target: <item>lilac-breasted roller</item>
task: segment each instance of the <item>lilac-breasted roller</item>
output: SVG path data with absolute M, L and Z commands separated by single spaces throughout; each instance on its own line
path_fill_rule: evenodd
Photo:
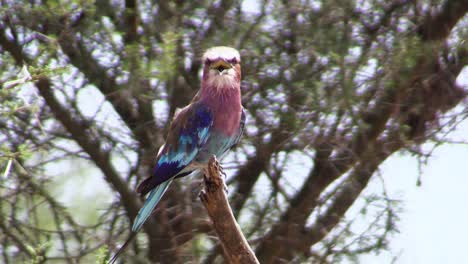
M 165 143 L 160 149 L 152 175 L 143 181 L 137 188 L 137 192 L 143 195 L 148 194 L 147 198 L 134 221 L 130 237 L 113 257 L 109 263 L 113 263 L 126 246 L 141 228 L 149 217 L 174 178 L 184 176 L 201 169 L 205 166 L 212 155 L 222 158 L 239 140 L 243 132 L 245 121 L 245 115 L 241 102 L 241 94 L 240 89 L 241 75 L 240 56 L 238 51 L 229 47 L 214 47 L 207 50 L 203 56 L 202 60 L 204 64 L 201 88 L 190 103 L 176 114 L 171 124 Z

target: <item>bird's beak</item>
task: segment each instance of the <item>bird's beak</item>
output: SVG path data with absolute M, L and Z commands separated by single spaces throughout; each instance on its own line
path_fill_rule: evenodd
M 215 62 L 209 67 L 212 69 L 219 70 L 217 71 L 222 72 L 226 69 L 229 69 L 233 67 L 231 64 L 223 60 L 219 60 Z

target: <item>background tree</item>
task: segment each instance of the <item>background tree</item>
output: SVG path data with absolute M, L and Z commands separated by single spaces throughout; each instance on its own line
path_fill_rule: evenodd
M 241 145 L 224 162 L 228 172 L 231 205 L 261 263 L 315 261 L 338 261 L 344 257 L 354 258 L 367 252 L 385 249 L 389 234 L 395 230 L 397 207 L 387 196 L 370 197 L 364 206 L 379 205 L 379 214 L 367 216 L 369 225 L 365 232 L 355 235 L 350 230 L 353 220 L 344 218 L 345 213 L 358 198 L 383 161 L 397 152 L 409 151 L 422 156 L 421 144 L 432 141 L 440 142 L 440 136 L 468 115 L 467 107 L 456 107 L 466 99 L 466 91 L 454 82 L 467 62 L 467 3 L 461 0 L 429 1 L 394 0 L 328 1 L 113 1 L 100 0 L 28 1 L 2 0 L 0 10 L 0 65 L 3 88 L 0 92 L 0 128 L 1 166 L 10 167 L 0 181 L 0 251 L 5 264 L 33 258 L 38 263 L 55 260 L 70 263 L 94 261 L 97 250 L 105 255 L 104 245 L 113 251 L 125 238 L 142 201 L 134 191 L 136 185 L 151 172 L 154 158 L 176 109 L 187 104 L 199 87 L 201 55 L 206 48 L 217 45 L 229 45 L 241 50 L 243 70 L 243 103 L 248 113 L 247 130 Z M 173 185 L 138 239 L 126 253 L 127 259 L 136 262 L 146 259 L 163 263 L 192 262 L 212 263 L 221 260 L 222 252 L 197 196 L 199 179 L 188 178 Z M 86 175 L 96 182 L 104 178 L 113 194 L 104 208 L 88 210 L 97 201 L 79 191 L 80 180 Z M 60 193 L 62 187 L 75 204 L 73 208 L 64 207 Z M 84 168 L 79 172 L 59 174 L 70 167 Z M 90 192 L 106 192 L 99 185 Z

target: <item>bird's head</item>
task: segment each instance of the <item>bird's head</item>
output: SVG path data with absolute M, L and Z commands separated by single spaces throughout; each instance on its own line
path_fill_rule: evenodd
M 209 48 L 204 54 L 202 59 L 204 64 L 203 77 L 203 82 L 210 87 L 216 88 L 217 92 L 223 89 L 240 88 L 241 72 L 239 52 L 233 48 L 222 46 Z

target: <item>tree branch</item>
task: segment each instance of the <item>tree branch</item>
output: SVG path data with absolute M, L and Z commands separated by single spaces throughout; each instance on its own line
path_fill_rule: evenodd
M 23 57 L 21 53 L 22 53 L 21 48 L 17 48 L 19 44 L 15 43 L 15 40 L 9 40 L 6 35 L 4 26 L 0 25 L 0 44 L 3 49 L 9 52 L 15 61 L 16 64 L 21 65 L 23 64 L 22 57 Z
M 140 206 L 137 199 L 137 195 L 129 188 L 127 184 L 119 175 L 110 161 L 110 154 L 101 150 L 99 142 L 88 135 L 92 133 L 86 133 L 87 131 L 84 126 L 75 120 L 67 110 L 61 105 L 53 94 L 50 81 L 45 77 L 40 77 L 36 84 L 37 88 L 51 110 L 56 117 L 68 131 L 80 146 L 84 150 L 88 153 L 97 166 L 101 169 L 105 177 L 120 194 L 122 196 L 122 200 L 129 216 L 135 217 Z
M 466 0 L 446 0 L 439 10 L 439 11 L 434 14 L 428 14 L 425 20 L 418 28 L 418 32 L 423 40 L 435 41 L 440 40 L 446 39 L 455 25 L 468 11 L 468 5 Z
M 131 94 L 123 86 L 118 84 L 115 78 L 111 77 L 106 73 L 107 69 L 99 65 L 97 61 L 93 58 L 91 54 L 84 46 L 82 42 L 78 40 L 72 31 L 65 30 L 60 34 L 59 43 L 63 51 L 70 59 L 70 63 L 82 72 L 89 81 L 93 84 L 105 95 L 107 100 L 111 103 L 116 111 L 135 136 L 141 146 L 150 146 L 155 143 L 161 143 L 163 139 L 152 136 L 157 129 L 152 122 L 154 120 L 151 112 L 145 111 L 148 116 L 142 117 L 135 107 Z M 138 126 L 144 122 L 145 127 Z
M 464 97 L 454 83 L 454 79 L 449 79 L 439 65 L 436 57 L 427 57 L 422 54 L 417 59 L 418 63 L 411 69 L 414 73 L 408 76 L 418 76 L 418 79 L 402 79 L 397 72 L 390 78 L 401 82 L 392 89 L 386 89 L 384 94 L 377 101 L 374 108 L 362 115 L 361 119 L 364 124 L 347 143 L 345 148 L 339 149 L 335 155 L 330 156 L 331 152 L 321 156 L 318 148 L 314 162 L 314 166 L 301 190 L 295 196 L 290 206 L 281 217 L 281 220 L 274 225 L 257 248 L 256 252 L 259 259 L 264 263 L 273 263 L 279 259 L 290 260 L 295 254 L 295 250 L 302 248 L 305 241 L 298 238 L 306 233 L 305 228 L 306 221 L 317 205 L 317 199 L 325 188 L 359 161 L 364 160 L 368 152 L 374 152 L 378 142 L 378 138 L 384 130 L 395 109 L 400 110 L 399 115 L 402 122 L 412 128 L 410 120 L 411 114 L 410 110 L 403 107 L 414 104 L 412 98 L 425 98 L 419 94 L 429 88 L 423 85 L 431 84 L 429 91 L 434 96 L 441 88 L 440 82 L 427 82 L 427 80 L 444 80 L 447 87 L 443 94 L 453 94 L 453 100 L 444 100 L 447 96 L 438 95 L 438 104 L 428 105 L 427 101 L 421 102 L 421 109 L 425 109 L 424 113 L 429 109 L 434 113 L 451 108 Z M 418 133 L 410 133 L 406 136 L 412 140 L 418 140 L 418 137 L 424 137 L 425 133 L 431 129 L 424 125 L 436 116 L 418 115 L 415 119 L 422 124 L 422 129 L 416 130 Z M 404 146 L 402 145 L 385 154 L 390 154 Z M 342 207 L 343 215 L 347 208 Z M 420 35 L 421 39 L 425 39 L 425 35 Z M 446 11 L 446 4 L 441 11 Z M 284 247 L 285 241 L 290 246 Z M 379 164 L 385 159 L 381 158 Z M 272 250 L 276 254 L 271 254 Z
M 209 216 L 213 222 L 213 226 L 219 238 L 224 250 L 225 256 L 229 263 L 259 263 L 256 257 L 239 227 L 235 219 L 225 193 L 224 188 L 225 184 L 221 176 L 223 174 L 222 169 L 214 156 L 210 158 L 204 177 L 205 185 L 205 190 L 202 191 L 199 196 L 207 211 Z
M 393 136 L 391 139 L 379 140 L 375 143 L 373 149 L 366 153 L 366 157 L 364 162 L 360 162 L 352 171 L 348 181 L 344 185 L 335 197 L 327 209 L 318 219 L 313 225 L 308 228 L 303 238 L 298 240 L 304 241 L 299 245 L 302 246 L 301 252 L 302 250 L 306 256 L 310 250 L 310 246 L 318 242 L 322 239 L 338 224 L 345 214 L 367 185 L 371 177 L 381 162 L 385 160 L 397 150 L 404 146 L 405 142 Z M 389 141 L 393 144 L 384 144 Z

